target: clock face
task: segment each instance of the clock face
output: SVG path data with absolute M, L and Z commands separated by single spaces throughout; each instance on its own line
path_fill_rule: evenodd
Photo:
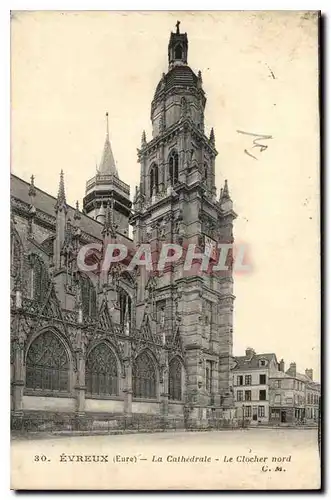
M 216 241 L 209 237 L 205 235 L 204 238 L 204 243 L 205 253 L 210 255 L 210 259 L 216 261 L 217 259 L 217 245 Z

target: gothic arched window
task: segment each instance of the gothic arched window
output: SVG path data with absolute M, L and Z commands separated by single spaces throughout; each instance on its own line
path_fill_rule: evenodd
M 134 362 L 133 367 L 133 393 L 134 397 L 152 399 L 156 399 L 156 393 L 157 379 L 156 370 L 153 362 L 150 356 L 145 352 L 138 356 Z
M 177 152 L 174 151 L 170 154 L 169 159 L 169 170 L 170 182 L 172 186 L 173 186 L 178 183 L 178 165 L 179 161 L 178 160 L 178 156 Z
M 107 396 L 118 395 L 118 377 L 117 360 L 110 347 L 104 343 L 100 343 L 90 353 L 87 359 L 86 366 L 86 387 L 87 393 L 94 395 L 105 395 Z
M 48 331 L 39 335 L 31 344 L 28 351 L 26 361 L 26 388 L 37 389 L 52 391 L 69 391 L 69 361 L 66 349 L 62 341 L 52 332 Z
M 81 287 L 82 307 L 83 317 L 95 318 L 96 314 L 97 307 L 96 302 L 96 293 L 94 285 L 88 277 L 82 274 L 81 279 Z
M 183 50 L 181 45 L 180 44 L 175 47 L 175 59 L 179 60 L 182 59 Z
M 169 367 L 169 387 L 168 391 L 170 400 L 178 400 L 178 401 L 182 399 L 182 364 L 179 358 L 177 357 L 170 362 Z
M 49 286 L 49 278 L 45 263 L 39 256 L 35 254 L 31 254 L 29 258 L 31 266 L 31 277 L 30 281 L 31 289 L 31 298 L 37 301 L 41 302 L 45 296 Z
M 153 164 L 152 165 L 150 171 L 150 195 L 151 197 L 154 193 L 153 192 L 155 187 L 155 192 L 157 195 L 158 191 L 158 167 L 155 163 Z

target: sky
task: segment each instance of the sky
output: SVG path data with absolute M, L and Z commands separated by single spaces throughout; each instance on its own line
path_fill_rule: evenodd
M 234 232 L 236 242 L 246 244 L 252 264 L 251 272 L 234 276 L 235 309 L 234 322 L 234 354 L 241 356 L 248 345 L 258 352 L 276 352 L 278 359 L 284 358 L 286 367 L 294 360 L 300 372 L 313 367 L 315 379 L 319 380 L 320 335 L 319 147 L 317 18 L 313 14 L 292 11 L 266 12 L 45 12 L 13 12 L 11 25 L 11 172 L 28 181 L 33 173 L 37 187 L 56 196 L 60 170 L 64 170 L 67 200 L 71 205 L 84 197 L 86 181 L 95 174 L 96 165 L 100 162 L 106 130 L 105 113 L 109 113 L 110 139 L 120 178 L 131 186 L 131 194 L 139 180 L 137 154 L 143 129 L 151 140 L 150 106 L 156 86 L 167 67 L 167 48 L 170 34 L 178 19 L 189 40 L 188 63 L 195 72 L 201 70 L 207 101 L 205 116 L 206 135 L 214 127 L 218 156 L 216 160 L 216 185 L 218 190 L 227 178 L 237 217 Z M 254 137 L 246 133 L 272 136 L 261 142 L 269 147 L 262 151 L 253 147 Z

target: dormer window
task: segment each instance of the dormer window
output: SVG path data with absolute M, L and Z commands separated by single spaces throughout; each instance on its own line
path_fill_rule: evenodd
M 259 362 L 259 366 L 262 367 L 268 366 L 267 365 L 267 361 L 265 360 L 260 360 Z

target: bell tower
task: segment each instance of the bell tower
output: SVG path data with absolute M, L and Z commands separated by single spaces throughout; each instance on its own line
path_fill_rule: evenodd
M 217 243 L 233 243 L 232 228 L 235 215 L 227 183 L 220 198 L 216 199 L 215 172 L 215 161 L 217 154 L 214 129 L 205 135 L 204 116 L 206 97 L 203 88 L 201 71 L 195 73 L 188 65 L 188 38 L 186 33 L 180 33 L 178 21 L 175 33 L 171 33 L 168 48 L 168 72 L 163 74 L 156 88 L 151 107 L 152 137 L 149 141 L 144 131 L 137 157 L 140 164 L 140 183 L 136 188 L 131 219 L 134 240 L 137 244 L 150 243 L 154 257 L 159 256 L 163 243 L 177 243 L 185 249 L 191 244 L 195 244 L 195 252 L 203 254 L 210 245 L 217 249 Z M 202 270 L 194 264 L 186 271 L 182 259 L 170 265 L 161 272 L 153 268 L 154 298 L 152 307 L 157 331 L 165 340 L 171 359 L 171 350 L 176 338 L 181 347 L 181 357 L 186 375 L 183 402 L 188 420 L 204 424 L 213 415 L 224 416 L 233 406 L 230 378 L 230 364 L 232 353 L 233 282 L 231 269 L 214 273 Z M 151 276 L 139 282 L 138 301 L 141 305 L 148 300 L 147 284 Z

